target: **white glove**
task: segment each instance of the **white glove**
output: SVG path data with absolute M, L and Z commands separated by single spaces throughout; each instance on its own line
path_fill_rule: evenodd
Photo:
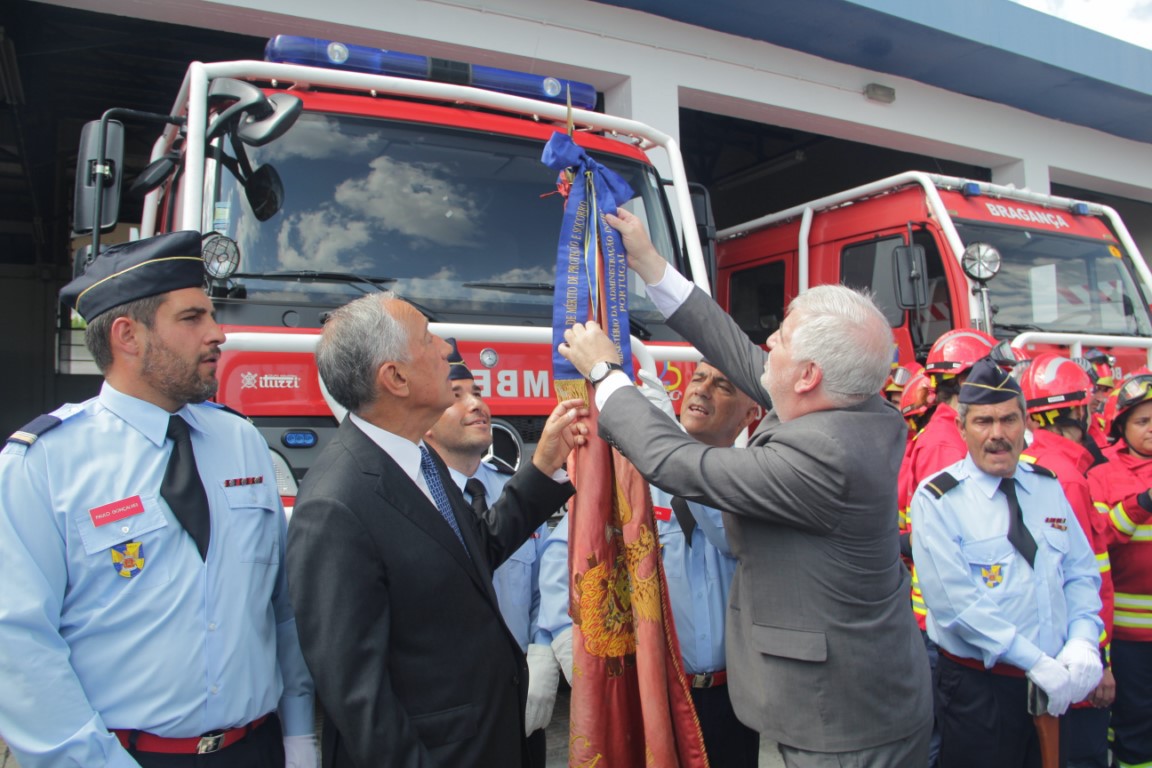
M 286 768 L 318 768 L 318 755 L 316 738 L 313 734 L 294 736 L 285 736 L 283 740 Z
M 571 686 L 573 671 L 572 638 L 572 628 L 569 626 L 556 635 L 552 641 L 551 645 L 555 658 L 558 662 L 564 674 L 566 680 Z
M 1071 702 L 1075 703 L 1083 700 L 1094 690 L 1102 678 L 1103 670 L 1098 647 L 1086 639 L 1080 638 L 1071 638 L 1064 646 L 1057 656 L 1056 661 L 1068 669 L 1071 681 Z
M 1027 673 L 1027 678 L 1044 691 L 1048 697 L 1047 713 L 1058 717 L 1063 714 L 1071 703 L 1072 683 L 1070 673 L 1065 667 L 1050 656 L 1042 655 L 1040 659 Z
M 670 418 L 675 420 L 676 416 L 669 396 L 663 382 L 657 377 L 641 368 L 637 374 L 641 382 L 639 389 L 640 393 L 651 403 L 662 410 Z
M 526 710 L 526 736 L 537 730 L 544 728 L 550 723 L 556 699 L 560 671 L 560 667 L 551 647 L 543 644 L 529 644 L 527 651 L 527 662 L 529 670 L 528 692 Z

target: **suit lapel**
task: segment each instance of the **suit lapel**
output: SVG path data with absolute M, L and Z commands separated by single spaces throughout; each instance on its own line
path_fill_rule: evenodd
M 477 543 L 477 535 L 471 523 L 461 515 L 462 496 L 451 481 L 446 470 L 441 472 L 441 478 L 453 506 L 471 557 L 466 552 L 450 527 L 433 503 L 387 452 L 382 449 L 348 419 L 341 426 L 340 435 L 365 472 L 379 478 L 374 490 L 383 503 L 405 517 L 443 548 L 494 602 L 495 596 L 486 556 Z M 433 452 L 434 460 L 442 467 L 441 459 Z

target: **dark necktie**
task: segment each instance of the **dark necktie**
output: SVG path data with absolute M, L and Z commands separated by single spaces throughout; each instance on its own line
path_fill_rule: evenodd
M 210 516 L 207 496 L 197 469 L 188 426 L 184 419 L 177 415 L 171 415 L 166 434 L 174 443 L 159 493 L 169 505 L 178 521 L 195 542 L 202 560 L 206 559 L 210 538 Z
M 1010 515 L 1008 533 L 1008 540 L 1033 568 L 1037 549 L 1037 545 L 1033 537 L 1026 527 L 1024 522 L 1022 510 L 1019 503 L 1016 491 L 1016 481 L 1012 478 L 1003 478 L 1000 484 L 1000 489 L 1007 498 Z
M 686 501 L 682 498 L 678 496 L 673 496 L 671 500 L 671 506 L 684 533 L 686 543 L 690 548 L 692 539 L 692 535 L 696 525 L 696 521 L 690 510 Z
M 483 515 L 488 509 L 488 505 L 486 501 L 486 489 L 483 483 L 477 478 L 469 478 L 465 484 L 465 489 L 471 497 L 471 506 L 475 514 L 479 517 Z
M 467 547 L 464 543 L 463 537 L 452 509 L 445 489 L 435 464 L 426 446 L 420 445 L 421 461 L 421 472 L 437 508 L 444 519 L 450 526 L 467 553 Z

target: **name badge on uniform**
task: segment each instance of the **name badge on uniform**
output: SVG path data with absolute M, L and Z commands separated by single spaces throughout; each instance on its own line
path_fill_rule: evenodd
M 144 512 L 140 496 L 136 495 L 94 508 L 90 509 L 90 515 L 94 526 L 99 527 Z
M 252 477 L 247 477 L 227 479 L 224 482 L 224 487 L 228 488 L 235 487 L 262 484 L 264 480 L 263 476 L 256 476 Z
M 655 506 L 654 504 L 653 509 L 655 519 L 659 521 L 667 522 L 671 520 L 672 510 L 670 507 Z
M 112 546 L 111 551 L 112 564 L 119 576 L 131 579 L 143 570 L 145 563 L 141 542 L 135 541 Z
M 997 564 L 986 566 L 980 566 L 981 574 L 983 580 L 985 584 L 989 589 L 993 589 L 1001 584 L 1003 580 L 1002 565 Z

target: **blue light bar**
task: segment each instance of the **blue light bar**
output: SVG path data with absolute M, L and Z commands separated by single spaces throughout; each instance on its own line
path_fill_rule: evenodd
M 964 196 L 969 197 L 982 195 L 979 183 L 975 182 L 967 182 L 962 185 L 961 190 L 960 190 Z
M 1074 202 L 1070 208 L 1072 214 L 1084 216 L 1089 214 L 1089 207 L 1087 203 L 1081 202 Z
M 589 84 L 556 78 L 440 59 L 302 36 L 280 35 L 270 39 L 265 48 L 265 61 L 286 63 L 468 85 L 498 92 L 559 104 L 567 104 L 567 89 L 571 90 L 572 106 L 591 110 L 596 104 L 596 89 Z
M 283 433 L 281 437 L 281 441 L 284 446 L 290 448 L 310 448 L 315 446 L 318 442 L 318 436 L 313 430 L 290 430 Z

